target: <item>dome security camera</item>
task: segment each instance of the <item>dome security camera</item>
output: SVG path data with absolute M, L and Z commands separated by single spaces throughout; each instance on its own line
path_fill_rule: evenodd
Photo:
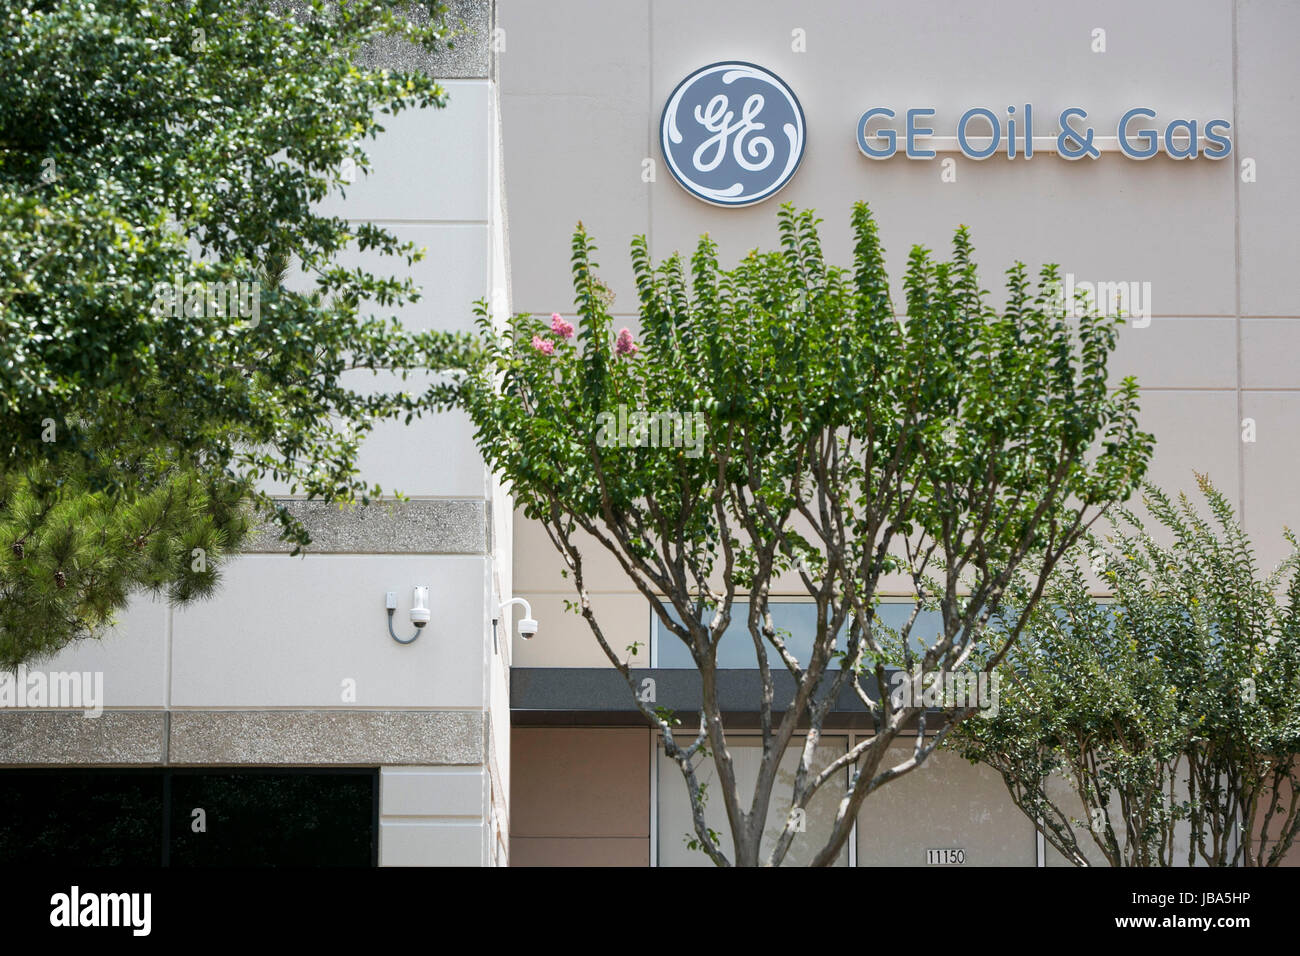
M 420 587 L 416 586 L 413 592 L 412 607 L 410 611 L 410 617 L 412 624 L 421 629 L 427 625 L 431 618 L 431 613 L 428 607 L 428 587 Z
M 516 604 L 523 605 L 524 615 L 517 624 L 519 636 L 524 640 L 528 640 L 535 636 L 539 629 L 538 622 L 532 616 L 531 606 L 528 601 L 522 598 L 514 598 L 501 604 L 501 610 L 504 611 L 509 607 Z

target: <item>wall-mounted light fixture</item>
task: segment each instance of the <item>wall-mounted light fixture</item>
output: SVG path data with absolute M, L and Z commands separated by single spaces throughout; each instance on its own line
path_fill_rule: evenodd
M 397 592 L 393 591 L 386 592 L 386 605 L 389 630 L 393 640 L 400 644 L 406 645 L 414 642 L 420 636 L 425 626 L 430 622 L 431 613 L 428 607 L 428 587 L 418 586 L 413 589 L 412 606 L 410 612 L 410 620 L 417 630 L 409 639 L 403 639 L 397 636 L 393 626 L 393 619 L 397 604 Z

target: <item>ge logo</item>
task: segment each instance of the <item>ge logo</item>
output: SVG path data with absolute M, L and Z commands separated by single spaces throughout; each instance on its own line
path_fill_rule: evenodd
M 698 198 L 720 206 L 745 206 L 763 201 L 776 193 L 792 178 L 802 158 L 806 140 L 804 113 L 795 95 L 781 79 L 761 67 L 746 62 L 730 61 L 704 66 L 680 82 L 666 103 L 661 121 L 661 147 L 671 173 L 684 188 Z

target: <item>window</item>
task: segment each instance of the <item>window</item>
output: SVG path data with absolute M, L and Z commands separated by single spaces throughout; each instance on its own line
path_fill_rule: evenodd
M 694 834 L 690 802 L 681 773 L 675 762 L 667 757 L 661 744 L 656 744 L 657 837 L 657 866 L 713 866 L 712 861 L 700 850 L 691 850 L 687 844 Z M 807 809 L 804 832 L 795 837 L 782 866 L 805 866 L 829 838 L 838 804 L 847 789 L 847 771 L 828 782 L 815 794 Z M 770 851 L 789 814 L 791 790 L 802 750 L 802 739 L 794 738 L 782 758 L 774 786 L 761 851 Z M 748 801 L 752 796 L 761 757 L 761 740 L 756 737 L 728 737 L 728 748 L 733 758 L 741 799 Z M 725 809 L 718 788 L 713 786 L 705 807 L 707 826 L 720 834 L 723 851 L 734 859 Z M 814 770 L 822 769 L 847 749 L 847 737 L 823 736 L 815 754 Z M 701 783 L 712 783 L 717 776 L 713 760 L 707 759 L 699 765 L 698 776 Z M 849 865 L 848 842 L 836 865 Z
M 239 865 L 244 866 L 370 866 L 375 859 L 375 790 L 378 778 L 375 772 L 234 771 L 219 773 L 174 773 L 171 777 L 171 864 L 177 866 Z M 196 811 L 202 811 L 207 830 L 196 833 Z
M 810 659 L 816 622 L 816 604 L 792 599 L 772 599 L 769 606 L 775 627 L 786 632 L 786 645 L 799 661 L 805 663 Z M 718 667 L 732 669 L 757 669 L 758 662 L 747 622 L 749 602 L 736 600 L 733 604 L 732 619 L 718 646 Z M 651 666 L 676 669 L 695 667 L 690 652 L 682 641 L 662 627 L 655 613 L 651 609 Z M 939 612 L 926 610 L 919 614 L 913 626 L 913 646 L 922 650 L 942 631 L 942 620 Z M 881 621 L 886 627 L 897 630 L 905 624 L 914 605 L 906 599 L 881 600 L 876 609 Z M 846 634 L 840 633 L 836 646 L 844 649 Z M 769 649 L 769 659 L 775 664 L 779 663 Z
M 21 771 L 0 771 L 0 860 L 4 866 L 30 865 L 157 866 L 163 856 L 163 788 L 160 774 L 152 771 Z
M 373 769 L 316 770 L 10 770 L 0 771 L 0 800 L 6 811 L 0 818 L 0 865 L 124 865 L 371 866 L 377 861 L 377 771 Z

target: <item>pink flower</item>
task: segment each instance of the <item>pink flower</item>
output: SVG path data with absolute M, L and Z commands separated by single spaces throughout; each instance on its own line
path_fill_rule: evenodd
M 533 335 L 531 342 L 532 347 L 544 355 L 551 356 L 554 351 L 554 343 L 544 339 L 537 335 Z
M 639 346 L 634 343 L 630 330 L 625 327 L 618 334 L 615 345 L 615 352 L 619 355 L 635 355 L 639 350 Z
M 559 313 L 553 313 L 551 319 L 551 329 L 563 339 L 568 339 L 574 334 L 574 326 L 564 320 Z

